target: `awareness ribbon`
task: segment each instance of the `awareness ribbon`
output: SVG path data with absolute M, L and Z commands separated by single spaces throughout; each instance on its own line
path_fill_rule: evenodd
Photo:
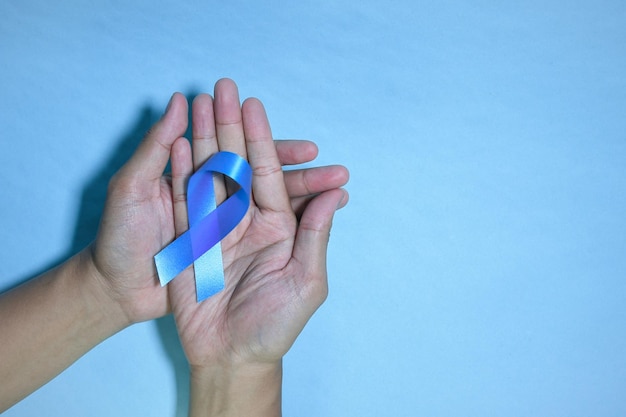
M 235 228 L 247 212 L 250 202 L 252 171 L 246 160 L 231 152 L 218 152 L 209 158 L 202 167 L 190 177 L 187 189 L 187 198 L 189 229 L 157 254 L 154 258 L 160 282 L 163 287 L 190 265 L 194 264 L 197 301 L 200 302 L 222 290 L 224 286 L 224 275 L 220 241 Z M 218 206 L 216 204 L 213 180 L 214 174 L 223 174 L 239 185 L 239 189 Z

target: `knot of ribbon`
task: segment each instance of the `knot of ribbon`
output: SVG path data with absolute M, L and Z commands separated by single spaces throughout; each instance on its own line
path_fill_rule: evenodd
M 163 287 L 190 265 L 194 264 L 197 301 L 200 302 L 222 290 L 225 284 L 220 241 L 235 228 L 247 212 L 250 202 L 252 170 L 246 160 L 231 152 L 218 152 L 209 158 L 202 167 L 190 177 L 187 188 L 187 204 L 189 229 L 158 253 L 154 258 L 160 282 Z M 240 187 L 217 207 L 216 203 L 213 180 L 214 174 L 222 174 L 233 180 Z

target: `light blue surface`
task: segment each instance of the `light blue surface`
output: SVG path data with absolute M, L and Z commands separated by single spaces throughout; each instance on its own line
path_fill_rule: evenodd
M 351 1 L 249 2 L 80 1 L 4 0 L 0 5 L 0 120 L 2 143 L 0 170 L 1 288 L 7 288 L 63 260 L 93 237 L 109 176 L 128 157 L 144 130 L 159 116 L 172 92 L 211 91 L 215 80 L 226 75 L 238 81 L 242 97 L 256 95 L 265 102 L 276 137 L 313 138 L 321 148 L 320 163 L 343 163 L 351 169 L 351 204 L 337 215 L 329 251 L 330 297 L 308 325 L 285 360 L 284 409 L 286 416 L 624 416 L 626 409 L 626 3 L 622 1 Z M 5 416 L 185 416 L 187 388 L 185 364 L 169 318 L 131 327 L 94 349 L 63 374 L 7 412 Z

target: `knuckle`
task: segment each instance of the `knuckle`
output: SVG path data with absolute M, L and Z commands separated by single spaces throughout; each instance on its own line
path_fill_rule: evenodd
M 182 193 L 175 193 L 174 195 L 173 193 L 172 199 L 175 204 L 180 203 L 186 203 L 187 201 L 186 194 Z
M 267 165 L 261 165 L 255 166 L 254 171 L 254 175 L 258 176 L 259 177 L 265 177 L 274 175 L 280 172 L 282 172 L 282 169 L 280 165 L 269 164 Z
M 304 188 L 307 195 L 314 194 L 313 188 L 311 184 L 310 171 L 303 171 L 302 174 L 302 184 Z

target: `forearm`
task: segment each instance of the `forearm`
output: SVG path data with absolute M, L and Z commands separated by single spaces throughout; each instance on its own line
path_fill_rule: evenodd
M 191 368 L 190 404 L 189 417 L 225 417 L 236 416 L 259 417 L 274 417 L 281 416 L 282 371 L 282 361 L 272 364 L 261 364 L 227 368 L 223 367 L 203 368 Z
M 88 259 L 88 253 L 84 251 L 56 268 L 0 296 L 0 380 L 3 386 L 0 392 L 0 413 L 8 408 L 53 378 L 96 345 L 128 324 L 123 312 L 111 303 L 95 278 L 95 273 Z

